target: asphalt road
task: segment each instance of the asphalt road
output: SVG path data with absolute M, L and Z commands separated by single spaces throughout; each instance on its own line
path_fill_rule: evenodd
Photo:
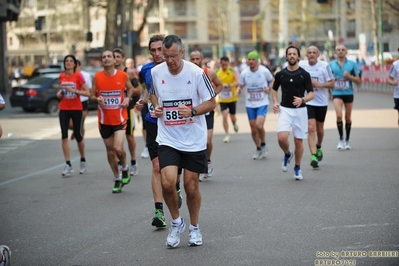
M 175 249 L 166 249 L 165 242 L 168 229 L 156 230 L 150 225 L 153 214 L 153 203 L 150 180 L 151 166 L 149 159 L 138 158 L 139 174 L 118 194 L 111 194 L 113 184 L 104 146 L 97 130 L 93 111 L 86 124 L 86 155 L 89 171 L 83 175 L 76 173 L 70 178 L 61 178 L 63 164 L 58 118 L 40 113 L 27 114 L 17 109 L 8 108 L 0 113 L 0 122 L 4 131 L 0 144 L 0 243 L 10 246 L 12 253 L 12 265 L 223 265 L 312 265 L 339 260 L 347 265 L 399 265 L 398 253 L 399 249 L 399 131 L 392 96 L 380 94 L 357 93 L 353 115 L 352 141 L 353 151 L 336 151 L 338 139 L 333 108 L 329 105 L 323 149 L 324 157 L 319 170 L 313 170 L 309 164 L 309 151 L 306 145 L 302 166 L 304 181 L 294 181 L 292 167 L 286 174 L 281 171 L 282 152 L 277 143 L 276 127 L 277 115 L 273 114 L 270 105 L 266 125 L 269 156 L 264 160 L 251 160 L 255 150 L 244 109 L 244 100 L 240 99 L 238 111 L 239 134 L 231 134 L 231 143 L 224 144 L 220 115 L 215 118 L 214 150 L 212 160 L 215 171 L 213 179 L 200 184 L 202 199 L 200 222 L 204 243 L 201 247 L 188 247 L 188 229 L 183 233 L 179 247 Z M 71 140 L 73 164 L 77 173 L 79 159 L 76 144 Z M 141 153 L 143 146 L 141 131 L 136 130 L 137 156 Z M 183 204 L 180 215 L 188 221 L 187 207 Z M 395 251 L 392 253 L 372 253 L 372 251 Z M 171 220 L 170 215 L 166 212 L 167 222 Z

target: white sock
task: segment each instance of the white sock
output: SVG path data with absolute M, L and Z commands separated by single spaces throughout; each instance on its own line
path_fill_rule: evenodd
M 194 225 L 190 224 L 189 226 L 189 230 L 191 231 L 200 229 L 199 228 L 199 225 L 197 224 L 198 225 Z
M 178 225 L 178 226 L 182 224 L 182 218 L 179 216 L 178 218 L 173 220 L 172 222 L 174 225 Z

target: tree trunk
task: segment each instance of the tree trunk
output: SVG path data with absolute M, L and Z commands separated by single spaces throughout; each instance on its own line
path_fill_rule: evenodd
M 140 37 L 141 32 L 143 31 L 144 27 L 147 22 L 147 18 L 148 14 L 152 9 L 155 4 L 158 0 L 148 0 L 147 3 L 147 4 L 144 10 L 144 14 L 142 23 L 138 29 L 135 32 L 137 35 L 136 41 L 133 43 L 132 48 L 132 57 L 135 61 L 137 55 L 141 54 Z M 133 21 L 134 19 L 132 16 L 131 20 Z M 137 62 L 134 63 L 137 64 Z
M 117 31 L 117 9 L 118 3 L 122 0 L 108 0 L 107 2 L 106 23 L 106 27 L 104 45 L 104 49 L 108 49 L 111 50 L 115 47 L 116 43 Z

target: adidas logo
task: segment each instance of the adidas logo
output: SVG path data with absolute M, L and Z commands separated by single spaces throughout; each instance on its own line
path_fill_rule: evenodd
M 191 84 L 191 81 L 188 81 L 187 84 Z

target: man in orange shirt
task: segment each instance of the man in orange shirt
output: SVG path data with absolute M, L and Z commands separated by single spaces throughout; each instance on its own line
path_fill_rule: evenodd
M 133 95 L 140 95 L 142 90 L 138 87 L 134 88 L 129 79 L 127 74 L 123 71 L 115 69 L 115 54 L 111 51 L 107 50 L 102 53 L 102 63 L 104 70 L 95 74 L 93 81 L 90 100 L 98 103 L 98 114 L 99 130 L 107 151 L 107 158 L 115 178 L 115 183 L 112 193 L 120 193 L 123 185 L 129 184 L 130 180 L 129 168 L 126 160 L 126 152 L 123 146 L 127 124 L 127 108 Z M 119 174 L 118 165 L 118 159 L 122 165 L 122 175 Z M 124 93 L 126 87 L 127 93 L 127 97 Z

